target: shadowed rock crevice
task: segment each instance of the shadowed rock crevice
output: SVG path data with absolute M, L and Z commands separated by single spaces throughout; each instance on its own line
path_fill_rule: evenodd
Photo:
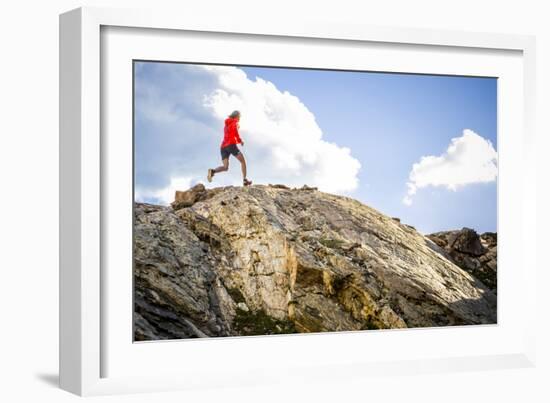
M 290 189 L 282 185 L 265 186 L 257 185 L 246 188 L 229 187 L 207 190 L 200 186 L 178 194 L 171 208 L 136 203 L 134 241 L 135 308 L 135 340 L 356 330 L 496 323 L 496 297 L 494 292 L 470 272 L 458 266 L 444 244 L 428 239 L 412 228 L 353 199 L 324 193 L 312 188 Z M 481 238 L 480 246 L 456 236 L 452 243 L 454 249 L 481 259 L 493 246 L 491 237 Z M 496 263 L 496 234 L 494 243 Z

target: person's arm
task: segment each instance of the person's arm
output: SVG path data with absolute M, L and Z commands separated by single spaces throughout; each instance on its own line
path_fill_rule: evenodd
M 239 123 L 235 124 L 235 134 L 237 142 L 237 143 L 241 143 L 239 144 L 244 145 L 244 143 L 241 138 L 239 132 Z

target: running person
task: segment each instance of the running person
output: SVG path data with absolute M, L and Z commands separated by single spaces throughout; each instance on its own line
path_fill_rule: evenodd
M 208 169 L 207 180 L 211 182 L 214 174 L 227 171 L 229 166 L 229 159 L 230 155 L 235 156 L 240 161 L 243 180 L 243 186 L 248 186 L 253 183 L 247 179 L 247 173 L 246 162 L 244 156 L 237 146 L 237 144 L 245 145 L 239 135 L 239 128 L 240 112 L 236 110 L 230 114 L 228 118 L 225 120 L 224 135 L 223 141 L 221 145 L 221 157 L 223 165 L 213 169 Z

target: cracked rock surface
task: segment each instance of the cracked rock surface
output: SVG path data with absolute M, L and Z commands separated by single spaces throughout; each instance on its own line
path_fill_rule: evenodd
M 194 190 L 191 196 L 178 192 L 179 201 L 170 207 L 135 203 L 134 254 L 135 340 L 150 340 L 226 336 L 441 326 L 496 323 L 496 296 L 494 291 L 468 271 L 458 266 L 441 245 L 419 233 L 415 229 L 350 198 L 323 193 L 313 188 L 290 189 L 280 185 L 232 187 Z M 465 240 L 459 245 L 469 253 L 480 253 L 485 250 Z

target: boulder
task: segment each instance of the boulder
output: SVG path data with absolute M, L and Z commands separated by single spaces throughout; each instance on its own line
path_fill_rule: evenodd
M 175 191 L 175 200 L 171 204 L 172 208 L 175 210 L 192 206 L 194 204 L 206 196 L 207 192 L 203 184 L 200 183 L 185 191 Z
M 316 187 L 311 187 L 305 184 L 300 188 L 300 190 L 309 191 L 316 191 L 319 189 Z
M 484 247 L 482 246 L 480 236 L 472 229 L 468 228 L 464 228 L 450 235 L 449 240 L 449 247 L 454 250 L 474 256 L 479 256 L 483 255 L 486 251 Z
M 283 184 L 270 184 L 267 186 L 275 188 L 280 189 L 290 190 L 291 189 L 287 186 Z

